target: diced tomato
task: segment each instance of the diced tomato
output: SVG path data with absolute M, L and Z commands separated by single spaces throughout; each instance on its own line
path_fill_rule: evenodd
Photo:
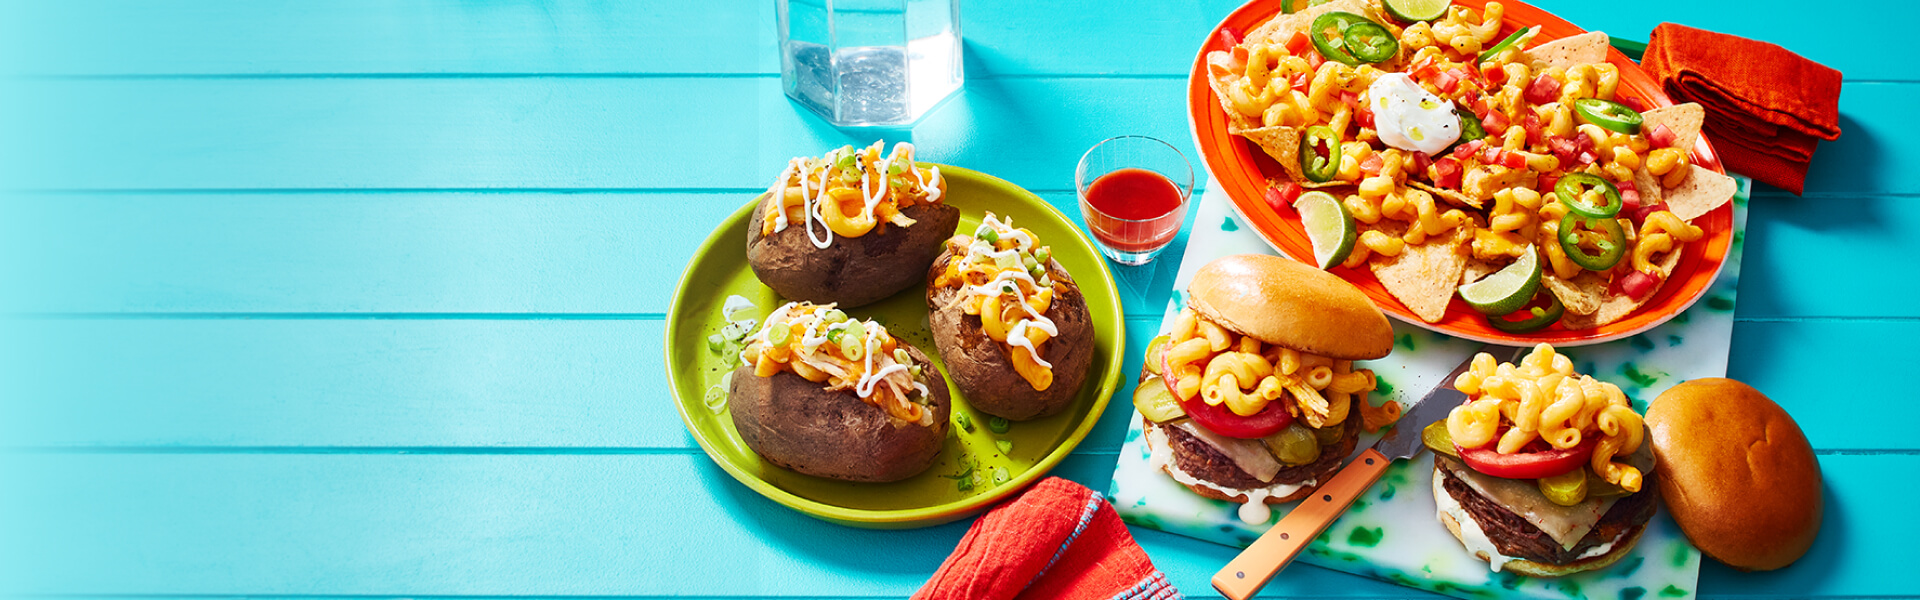
M 1656 289 L 1661 281 L 1661 277 L 1656 274 L 1633 270 L 1629 273 L 1616 279 L 1618 291 L 1628 297 L 1636 301 L 1644 299 Z
M 1460 186 L 1462 175 L 1462 169 L 1459 161 L 1452 157 L 1444 157 L 1434 162 L 1432 166 L 1433 175 L 1432 179 L 1435 186 L 1452 189 Z
M 1527 160 L 1526 156 L 1517 152 L 1505 151 L 1501 151 L 1500 164 L 1510 169 L 1520 169 L 1525 168 L 1527 164 Z
M 1381 153 L 1373 153 L 1365 160 L 1360 165 L 1361 171 L 1370 177 L 1378 174 L 1384 165 L 1384 160 Z
M 1225 48 L 1231 48 L 1239 45 L 1242 38 L 1238 32 L 1230 27 L 1222 27 L 1218 33 L 1218 37 Z
M 1281 185 L 1268 188 L 1265 195 L 1265 201 L 1277 211 L 1292 204 L 1304 191 L 1299 184 L 1290 181 Z
M 1416 67 L 1409 71 L 1409 76 L 1417 81 L 1424 81 L 1434 77 L 1438 70 L 1430 61 Z
M 1452 153 L 1452 157 L 1460 161 L 1466 160 L 1480 150 L 1485 144 L 1484 139 L 1469 142 L 1456 147 Z
M 1311 46 L 1311 39 L 1303 32 L 1297 32 L 1286 42 L 1285 47 L 1290 54 L 1298 54 Z
M 1647 217 L 1654 213 L 1669 210 L 1668 204 L 1662 202 L 1651 205 L 1639 207 L 1627 213 L 1628 218 L 1636 223 L 1644 223 Z M 1623 210 L 1625 203 L 1623 194 Z
M 1597 149 L 1592 138 L 1582 134 L 1575 134 L 1574 141 L 1576 145 L 1576 151 L 1581 153 L 1596 154 Z
M 1550 150 L 1564 163 L 1570 163 L 1578 152 L 1578 143 L 1572 139 L 1554 136 L 1547 139 L 1547 143 Z
M 1485 80 L 1489 82 L 1498 81 L 1505 81 L 1506 75 L 1500 64 L 1489 62 L 1483 64 L 1480 69 L 1480 73 Z
M 1586 165 L 1593 164 L 1596 159 L 1595 155 L 1590 152 L 1582 151 L 1575 158 L 1575 162 L 1583 166 Z
M 1482 164 L 1500 164 L 1501 160 L 1502 149 L 1497 146 L 1487 145 L 1480 156 Z M 1479 142 L 1484 140 L 1475 140 Z
M 1647 138 L 1651 145 L 1656 148 L 1672 147 L 1677 141 L 1677 134 L 1674 133 L 1663 123 L 1657 125 L 1647 134 Z
M 1544 133 L 1543 126 L 1538 117 L 1529 111 L 1521 122 L 1522 125 L 1527 134 L 1528 144 L 1540 144 L 1544 143 Z
M 1425 153 L 1421 152 L 1412 152 L 1414 163 L 1413 173 L 1420 174 L 1425 174 L 1428 168 L 1432 163 L 1431 157 Z
M 1556 101 L 1561 89 L 1561 83 L 1548 75 L 1542 74 L 1535 79 L 1523 92 L 1523 97 L 1529 102 L 1536 104 L 1545 104 Z
M 1459 78 L 1454 71 L 1445 71 L 1437 74 L 1433 80 L 1436 87 L 1444 94 L 1452 94 L 1457 88 L 1459 82 Z
M 1639 208 L 1641 199 L 1637 190 L 1628 188 L 1622 185 L 1619 190 L 1619 194 L 1621 199 L 1622 209 L 1626 211 L 1631 211 Z
M 1500 136 L 1507 130 L 1510 125 L 1509 119 L 1503 112 L 1497 111 L 1491 111 L 1482 121 L 1483 128 L 1489 135 L 1496 136 Z
M 1476 94 L 1474 99 L 1468 103 L 1470 109 L 1476 116 L 1485 116 L 1491 108 L 1485 98 L 1479 98 Z
M 1633 181 L 1629 180 L 1629 181 L 1616 182 L 1616 188 L 1622 192 L 1631 191 L 1637 191 L 1637 184 Z
M 1618 102 L 1637 112 L 1645 112 L 1644 106 L 1639 99 L 1625 96 L 1619 96 L 1614 99 Z
M 1493 443 L 1478 448 L 1455 448 L 1462 459 L 1474 470 L 1490 476 L 1511 479 L 1536 479 L 1563 474 L 1583 467 L 1593 455 L 1599 436 L 1591 436 L 1572 448 L 1560 449 L 1543 444 L 1531 445 L 1514 454 L 1500 454 Z
M 1460 105 L 1465 106 L 1472 107 L 1481 102 L 1480 90 L 1469 89 L 1459 97 Z M 1478 114 L 1480 110 L 1478 107 L 1472 109 Z
M 1560 176 L 1552 174 L 1541 174 L 1538 179 L 1537 189 L 1542 191 L 1543 194 L 1551 194 Z
M 1310 73 L 1303 72 L 1294 77 L 1291 87 L 1296 90 L 1300 91 L 1304 93 L 1308 91 L 1310 80 Z
M 1375 128 L 1374 112 L 1365 106 L 1361 106 L 1355 112 L 1356 123 L 1360 126 L 1366 128 Z
M 1310 67 L 1309 72 L 1317 72 L 1321 65 L 1325 62 L 1325 58 L 1317 51 L 1306 53 L 1306 56 Z
M 1358 95 L 1354 92 L 1342 92 L 1340 95 L 1340 100 L 1350 108 L 1357 108 L 1359 104 Z

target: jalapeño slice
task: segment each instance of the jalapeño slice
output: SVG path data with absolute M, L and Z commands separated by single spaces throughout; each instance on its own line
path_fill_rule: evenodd
M 1385 28 L 1373 22 L 1354 23 L 1342 33 L 1345 49 L 1359 61 L 1367 63 L 1378 63 L 1394 58 L 1399 50 L 1399 46 L 1393 35 Z
M 1597 218 L 1608 218 L 1616 216 L 1620 211 L 1623 205 L 1618 189 L 1614 184 L 1602 178 L 1586 173 L 1571 173 L 1559 178 L 1554 187 L 1554 194 L 1569 211 L 1582 217 Z M 1586 193 L 1592 189 L 1601 189 L 1606 203 L 1601 206 L 1595 206 L 1586 202 Z
M 1567 257 L 1581 267 L 1593 271 L 1605 271 L 1614 267 L 1623 257 L 1627 248 L 1625 233 L 1617 220 L 1610 218 L 1585 218 L 1570 212 L 1561 219 L 1558 236 L 1560 244 Z M 1599 254 L 1589 254 L 1579 245 L 1583 238 L 1581 224 L 1589 231 L 1598 231 L 1604 238 L 1594 242 Z
M 1564 305 L 1552 292 L 1542 289 L 1539 293 L 1546 295 L 1550 305 L 1543 307 L 1534 307 L 1516 312 L 1506 316 L 1524 315 L 1528 317 L 1520 320 L 1509 320 L 1505 317 L 1488 317 L 1489 324 L 1496 329 L 1508 333 L 1530 333 L 1542 330 L 1558 322 L 1564 316 Z
M 1456 105 L 1454 112 L 1460 121 L 1462 132 L 1455 146 L 1476 140 L 1486 138 L 1487 134 L 1480 118 L 1472 112 L 1461 106 Z
M 1342 156 L 1340 149 L 1340 141 L 1332 129 L 1326 126 L 1314 126 L 1306 129 L 1300 143 L 1299 150 L 1302 172 L 1312 182 L 1330 182 L 1338 172 Z M 1320 152 L 1324 147 L 1325 153 Z
M 1344 35 L 1348 28 L 1359 23 L 1373 23 L 1362 16 L 1347 12 L 1333 11 L 1321 15 L 1311 22 L 1307 35 L 1324 58 L 1352 66 L 1357 66 L 1361 62 L 1347 50 Z
M 1642 114 L 1622 104 L 1597 98 L 1580 98 L 1573 102 L 1576 113 L 1585 121 L 1611 131 L 1632 135 L 1640 133 L 1643 121 Z

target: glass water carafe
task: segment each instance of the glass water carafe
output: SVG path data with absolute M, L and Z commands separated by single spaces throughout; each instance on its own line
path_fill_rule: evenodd
M 963 76 L 959 22 L 959 0 L 776 0 L 783 88 L 787 96 L 838 126 L 883 126 L 911 124 L 962 86 Z

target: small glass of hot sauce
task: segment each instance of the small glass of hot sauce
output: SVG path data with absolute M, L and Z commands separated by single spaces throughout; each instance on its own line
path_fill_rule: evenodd
M 1085 153 L 1078 164 L 1076 175 L 1079 205 L 1086 223 L 1105 257 L 1124 265 L 1140 265 L 1152 261 L 1173 239 L 1182 225 L 1193 184 L 1193 173 L 1185 156 L 1166 142 L 1146 136 L 1121 136 L 1104 140 Z

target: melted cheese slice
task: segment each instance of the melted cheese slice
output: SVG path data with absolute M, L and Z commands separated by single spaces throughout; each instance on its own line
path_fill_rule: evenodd
M 1580 503 L 1572 506 L 1561 506 L 1547 499 L 1539 490 L 1534 480 L 1516 480 L 1494 477 L 1473 471 L 1458 460 L 1443 456 L 1437 458 L 1453 475 L 1463 480 L 1476 491 L 1526 520 L 1546 533 L 1565 548 L 1570 549 L 1587 535 L 1618 499 L 1617 497 L 1599 498 L 1590 496 Z

